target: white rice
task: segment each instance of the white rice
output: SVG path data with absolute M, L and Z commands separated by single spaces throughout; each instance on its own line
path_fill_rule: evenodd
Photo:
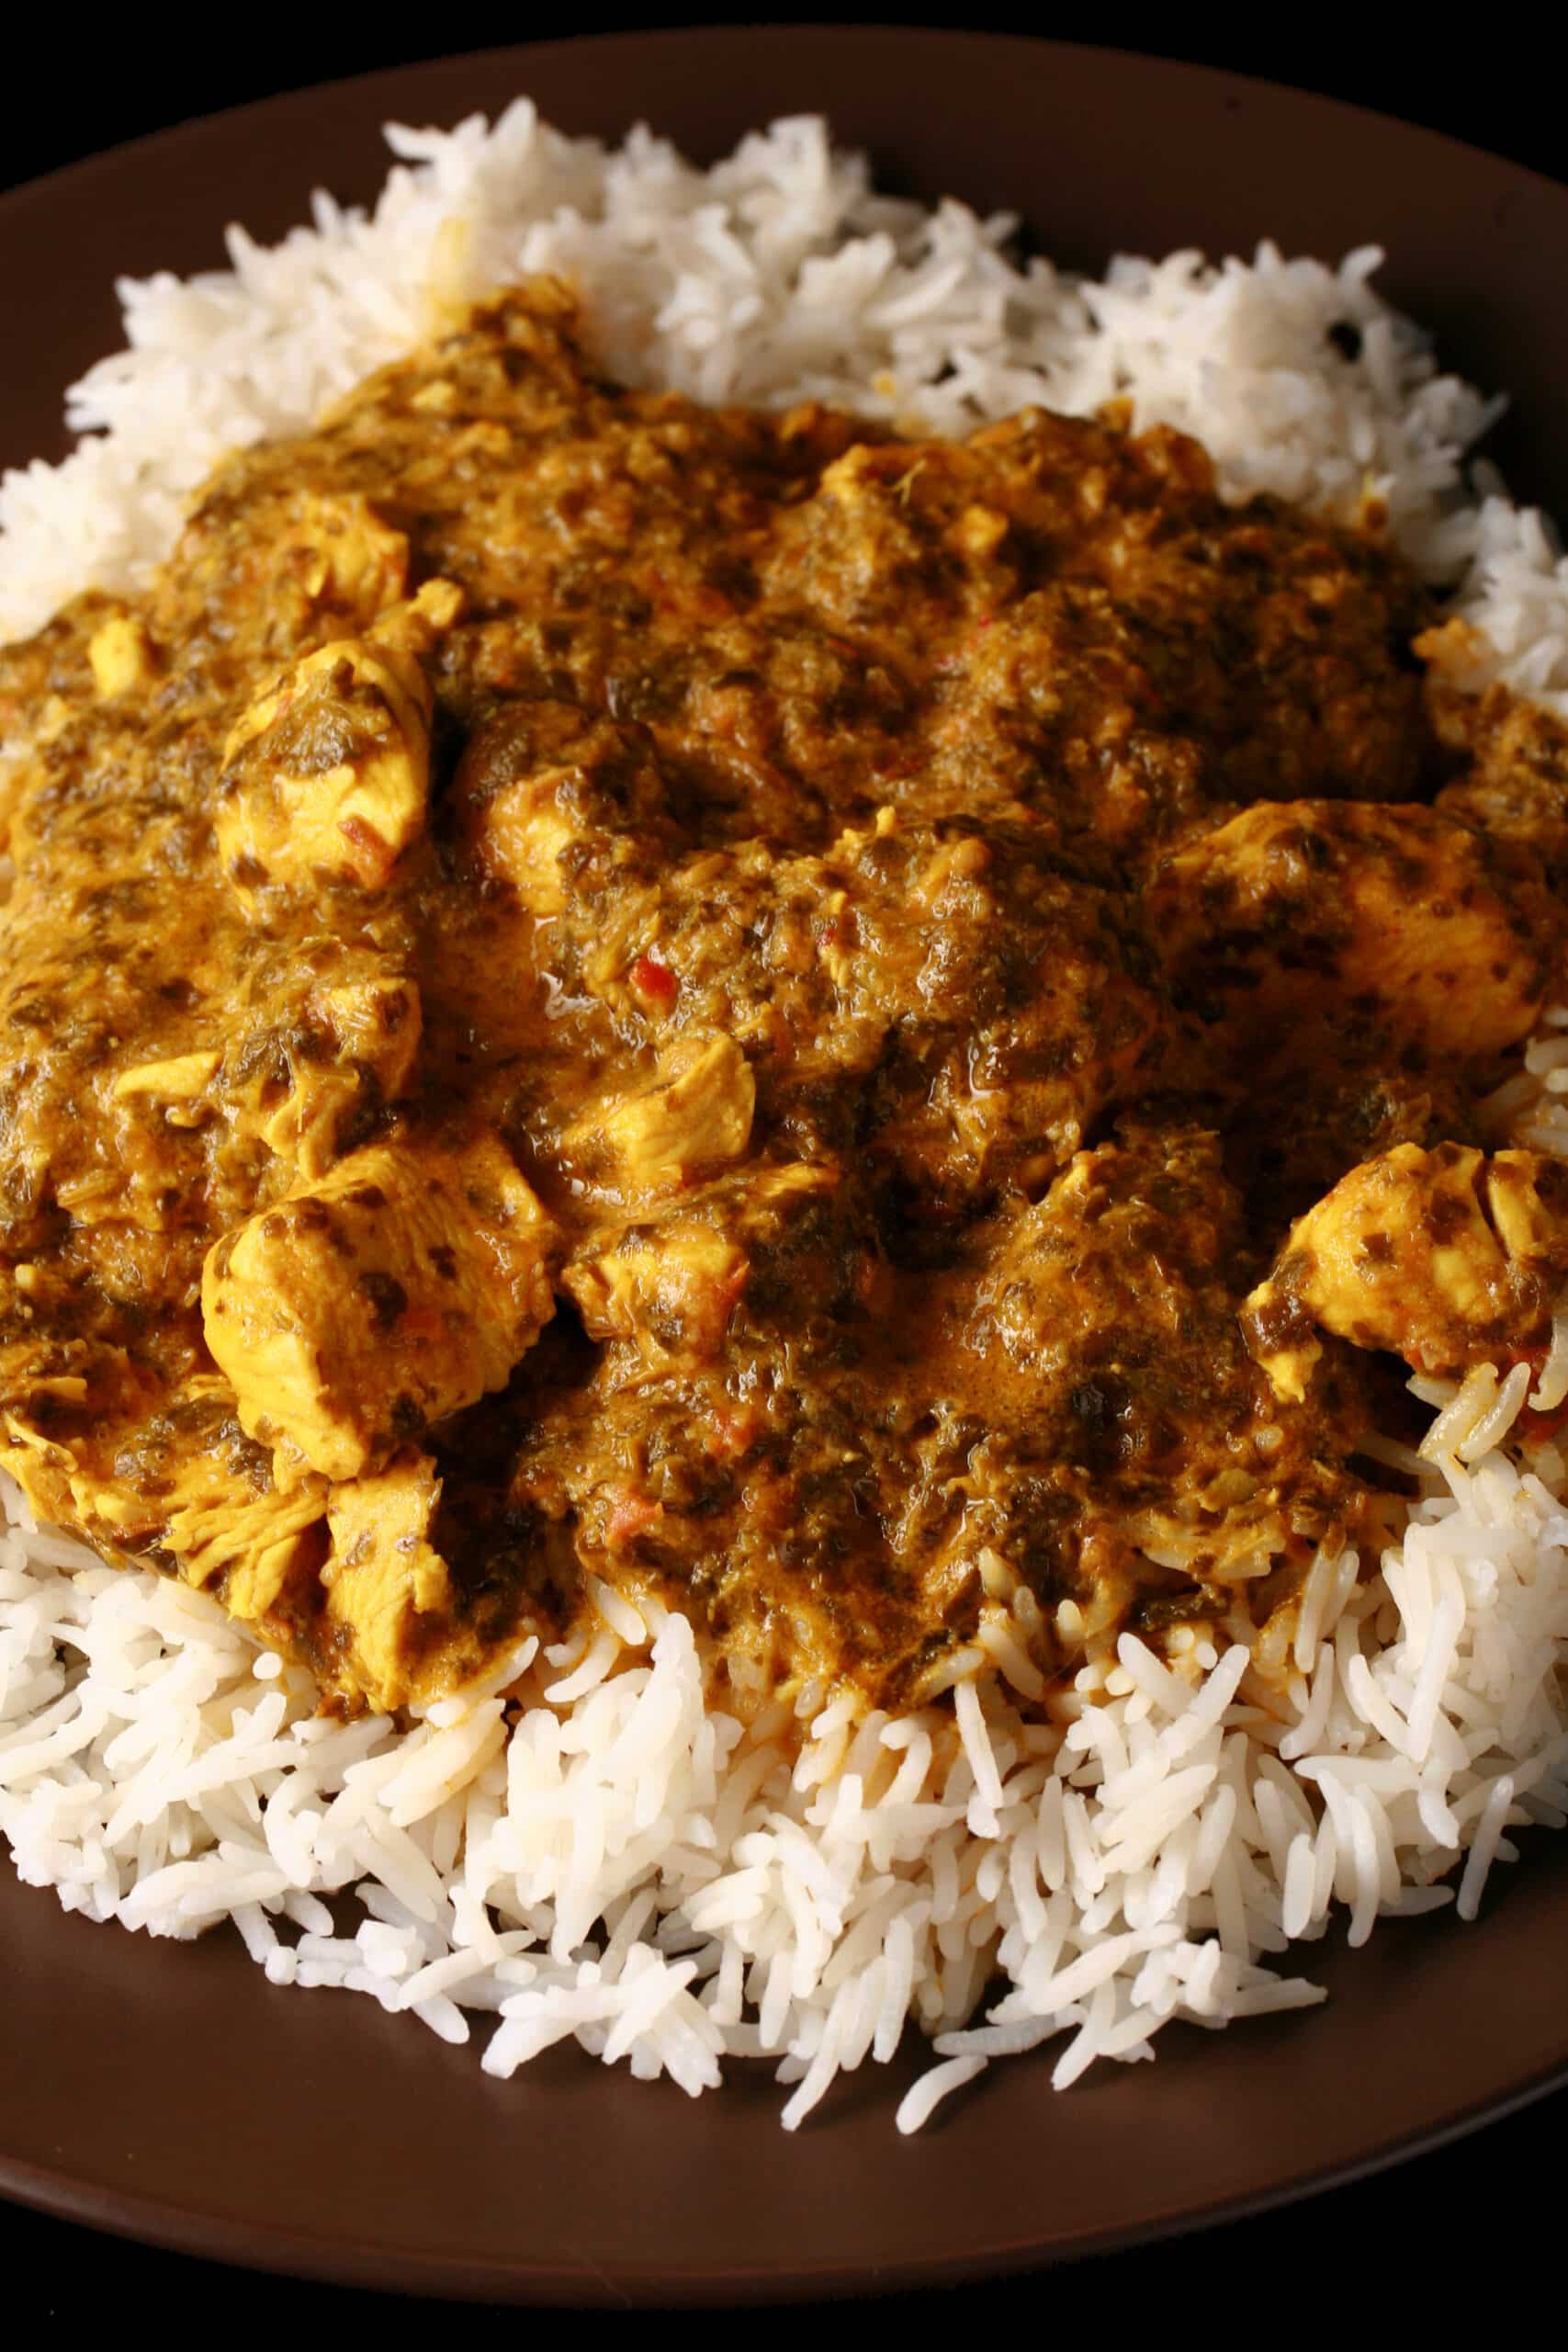
M 1215 2025 L 1322 1997 L 1282 1957 L 1346 1911 L 1354 1942 L 1380 1917 L 1450 1903 L 1468 1917 L 1517 1826 L 1563 1823 L 1568 1804 L 1568 1463 L 1546 1442 L 1522 1468 L 1508 1451 L 1529 1378 L 1493 1374 L 1442 1392 L 1424 1458 L 1385 1448 L 1426 1481 L 1405 1540 L 1360 1580 L 1354 1553 L 1319 1559 L 1302 1595 L 1285 1699 L 1250 1670 L 1244 1626 L 1190 1639 L 1168 1660 L 1125 1635 L 1039 1714 L 1012 1577 L 991 1555 L 980 1638 L 954 1661 L 954 1704 L 895 1722 L 805 1698 L 794 1721 L 743 1725 L 709 1698 L 690 1626 L 595 1589 L 596 1628 L 541 1655 L 535 1645 L 413 1727 L 317 1718 L 309 1678 L 254 1647 L 215 1605 L 174 1582 L 111 1569 L 33 1521 L 7 1480 L 0 1549 L 0 1826 L 22 1876 L 90 1917 L 187 1938 L 229 1917 L 271 1982 L 354 1989 L 458 2042 L 491 2017 L 482 2064 L 503 2076 L 557 2040 L 698 2094 L 736 2057 L 773 2063 L 793 2129 L 847 2066 L 891 2058 L 911 2014 L 939 2052 L 897 2115 L 908 2131 L 992 2061 L 1055 2039 L 1059 2088 L 1100 2058 L 1141 2059 L 1173 2016 Z M 1415 562 L 1486 636 L 1472 665 L 1568 712 L 1568 572 L 1539 515 L 1466 492 L 1462 458 L 1492 412 L 1374 292 L 1372 248 L 1345 260 L 1119 261 L 1093 286 L 1008 257 L 1009 221 L 886 201 L 814 119 L 779 123 L 704 174 L 643 130 L 613 152 L 550 131 L 521 100 L 495 126 L 388 135 L 401 162 L 369 217 L 316 198 L 312 222 L 269 253 L 231 231 L 230 273 L 123 286 L 129 346 L 74 389 L 71 422 L 93 435 L 62 468 L 30 467 L 0 485 L 0 631 L 26 632 L 83 585 L 133 588 L 169 547 L 185 497 L 228 447 L 296 428 L 462 298 L 542 267 L 574 278 L 610 368 L 710 399 L 826 397 L 948 431 L 1035 401 L 1083 413 L 1115 394 L 1207 441 L 1229 497 L 1266 489 L 1343 514 L 1375 494 Z M 1492 1108 L 1500 1137 L 1568 1149 L 1566 1014 L 1553 1014 Z M 1543 1411 L 1568 1397 L 1568 1321 L 1560 1320 L 1531 1403 Z M 983 2023 L 971 2022 L 992 1977 L 1007 1986 Z M 1359 330 L 1353 359 L 1327 339 L 1340 322 Z M 353 1897 L 343 1933 L 324 1896 Z

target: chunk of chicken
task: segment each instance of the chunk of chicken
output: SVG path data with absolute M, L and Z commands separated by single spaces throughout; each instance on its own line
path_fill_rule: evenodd
M 323 930 L 290 936 L 287 946 L 253 962 L 243 997 L 230 1010 L 228 1040 L 214 1091 L 237 1141 L 260 1140 L 278 1161 L 265 1183 L 268 1199 L 324 1173 L 335 1159 L 365 1140 L 386 1109 L 410 1090 L 416 1077 L 423 1026 L 422 999 L 405 944 L 395 924 L 387 923 L 385 940 L 375 923 L 348 938 Z
M 416 983 L 392 971 L 327 983 L 310 992 L 299 1035 L 288 1042 L 288 1086 L 283 1100 L 258 1118 L 257 1130 L 273 1151 L 292 1162 L 298 1175 L 311 1180 L 324 1173 L 338 1156 L 344 1129 L 363 1114 L 397 1100 L 409 1085 L 417 1058 L 422 1028 L 421 999 Z
M 1294 1226 L 1272 1272 L 1247 1299 L 1243 1317 L 1250 1345 L 1280 1397 L 1300 1402 L 1323 1351 L 1314 1325 L 1362 1348 L 1393 1351 L 1423 1374 L 1457 1376 L 1477 1363 L 1514 1357 L 1542 1335 L 1554 1297 L 1568 1276 L 1568 1163 L 1523 1151 L 1501 1151 L 1489 1160 L 1476 1148 L 1446 1142 L 1428 1151 L 1405 1143 L 1351 1170 Z
M 320 1555 L 319 1532 L 325 1500 L 323 1483 L 311 1477 L 285 1491 L 220 1454 L 204 1453 L 181 1456 L 174 1467 L 174 1486 L 166 1502 L 161 1546 L 175 1556 L 186 1582 L 212 1590 L 232 1614 L 254 1623 L 265 1620 L 276 1611 L 290 1589 L 313 1578 Z
M 324 1545 L 325 1485 L 310 1477 L 285 1492 L 274 1484 L 266 1457 L 240 1430 L 233 1390 L 222 1376 L 199 1372 L 163 1398 L 152 1421 L 100 1367 L 93 1379 L 33 1379 L 26 1383 L 21 1410 L 5 1415 L 4 1458 L 41 1518 L 71 1523 L 103 1551 L 176 1568 L 186 1582 L 212 1593 L 232 1613 L 252 1623 L 270 1619 L 287 1601 L 295 1615 L 306 1614 Z M 56 1410 L 78 1402 L 83 1413 L 67 1443 L 51 1442 L 35 1425 L 47 1400 Z
M 96 690 L 101 699 L 111 700 L 148 685 L 156 673 L 151 646 L 143 624 L 131 614 L 116 614 L 102 623 L 89 639 L 88 657 Z
M 795 1165 L 747 1171 L 720 1181 L 655 1219 L 641 1218 L 621 1230 L 606 1247 L 601 1236 L 564 1273 L 563 1285 L 577 1305 L 592 1338 L 628 1343 L 649 1374 L 661 1377 L 675 1364 L 710 1361 L 719 1354 L 734 1307 L 746 1286 L 755 1249 L 775 1242 L 784 1224 L 809 1203 L 832 1193 L 839 1179 L 832 1169 Z
M 615 1245 L 570 1268 L 563 1284 L 581 1312 L 585 1328 L 593 1339 L 631 1340 L 650 1363 L 662 1369 L 676 1360 L 706 1360 L 716 1354 L 746 1272 L 746 1255 L 737 1241 L 711 1226 L 686 1219 L 635 1227 L 622 1235 Z
M 235 1385 L 243 1427 L 260 1442 L 274 1446 L 278 1477 L 288 1482 L 305 1466 L 338 1481 L 373 1470 L 427 1427 L 501 1387 L 554 1310 L 548 1272 L 555 1230 L 502 1147 L 487 1136 L 453 1150 L 415 1139 L 368 1146 L 222 1238 L 206 1257 L 201 1299 L 208 1347 Z
M 585 866 L 596 866 L 602 882 L 637 854 L 639 835 L 662 843 L 674 836 L 665 819 L 665 794 L 646 730 L 592 715 L 569 703 L 541 698 L 507 702 L 476 730 L 464 752 L 453 786 L 452 803 L 460 837 L 491 874 L 510 884 L 523 905 L 538 918 L 554 919 L 568 904 L 568 885 L 562 860 L 571 860 L 572 888 L 581 891 Z
M 1540 946 L 1481 836 L 1452 818 L 1419 807 L 1347 801 L 1258 804 L 1176 852 L 1161 866 L 1149 894 L 1152 925 L 1174 988 L 1203 1014 L 1223 1021 L 1240 1042 L 1258 1039 L 1288 1055 L 1331 1035 L 1338 1046 L 1372 1034 L 1392 1036 L 1430 1054 L 1472 1057 L 1491 1056 L 1528 1035 L 1540 1012 L 1546 976 Z
M 136 1065 L 120 1072 L 113 1082 L 112 1092 L 116 1101 L 142 1096 L 168 1108 L 186 1108 L 203 1095 L 221 1062 L 221 1053 L 213 1048 Z
M 220 856 L 235 886 L 246 893 L 269 881 L 300 888 L 334 879 L 378 888 L 424 826 L 428 793 L 431 693 L 418 657 L 456 616 L 459 600 L 450 582 L 429 582 L 411 605 L 393 607 L 366 638 L 336 639 L 302 658 L 251 704 L 228 738 L 215 822 Z
M 423 828 L 428 784 L 429 693 L 415 667 L 390 660 L 363 643 L 341 639 L 308 656 L 247 710 L 227 743 L 217 831 L 221 857 L 236 885 L 249 890 L 268 880 L 304 888 L 323 879 L 344 879 L 370 888 L 384 884 L 397 860 Z
M 331 1647 L 338 1657 L 341 1679 L 359 1689 L 377 1710 L 391 1711 L 419 1695 L 421 1645 L 418 1620 L 450 1611 L 453 1591 L 446 1565 L 429 1539 L 441 1487 L 433 1458 L 410 1452 L 398 1454 L 379 1472 L 332 1488 L 327 1507 L 332 1548 L 321 1573 Z
M 660 1057 L 659 1078 L 651 1087 L 586 1114 L 562 1137 L 562 1152 L 597 1185 L 621 1198 L 637 1198 L 677 1189 L 699 1170 L 740 1159 L 748 1148 L 755 1103 L 755 1080 L 745 1057 L 732 1038 L 720 1035 L 703 1040 L 682 1040 Z
M 328 499 L 308 491 L 300 497 L 295 527 L 284 535 L 280 553 L 299 590 L 313 604 L 348 612 L 365 625 L 404 595 L 410 551 L 406 536 L 387 522 L 365 498 L 341 492 Z

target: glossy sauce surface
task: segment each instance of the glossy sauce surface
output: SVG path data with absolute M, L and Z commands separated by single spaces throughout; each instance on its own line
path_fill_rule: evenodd
M 1103 1634 L 1233 1617 L 1281 1626 L 1316 1546 L 1393 1527 L 1400 1499 L 1361 1449 L 1402 1403 L 1384 1359 L 1437 1300 L 1411 1361 L 1438 1373 L 1539 1348 L 1565 1261 L 1554 1171 L 1518 1153 L 1483 1163 L 1485 1093 L 1546 1001 L 1559 944 L 1551 862 L 1568 867 L 1560 730 L 1520 705 L 1465 706 L 1426 685 L 1416 645 L 1436 616 L 1374 527 L 1341 531 L 1267 503 L 1226 509 L 1194 443 L 1031 413 L 954 443 L 902 439 L 838 413 L 716 412 L 597 382 L 559 289 L 529 287 L 366 385 L 311 436 L 237 456 L 212 481 L 152 591 L 133 608 L 86 599 L 0 663 L 16 884 L 0 941 L 0 1413 L 6 1461 L 42 1513 L 206 1586 L 352 1703 L 431 1698 L 581 1610 L 589 1577 L 690 1608 L 743 1693 L 804 1677 L 912 1703 L 998 1623 L 1041 1690 Z

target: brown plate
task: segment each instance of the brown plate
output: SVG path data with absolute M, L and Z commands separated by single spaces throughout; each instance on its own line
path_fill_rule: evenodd
M 1237 2213 L 1348 2177 L 1504 2112 L 1568 2076 L 1568 1840 L 1543 1839 L 1498 1883 L 1483 1921 L 1390 1924 L 1356 1955 L 1334 1936 L 1309 1962 L 1332 1993 L 1325 2009 L 1247 2024 L 1219 2038 L 1172 2027 L 1154 2065 L 1103 2070 L 1058 2099 L 1038 2059 L 995 2070 L 913 2142 L 894 2134 L 891 2111 L 915 2061 L 842 2082 L 797 2136 L 777 2128 L 778 2092 L 760 2069 L 700 2102 L 555 2052 L 509 2084 L 369 2002 L 271 1989 L 229 1934 L 181 1948 L 87 1926 L 0 1868 L 0 2189 L 56 2212 L 193 2251 L 346 2282 L 519 2300 L 709 2301 L 915 2285 L 1019 2267 Z M 1541 296 L 1568 272 L 1568 189 L 1439 137 L 1318 98 L 1174 63 L 987 35 L 786 28 L 643 35 L 522 49 L 416 66 L 265 103 L 124 148 L 0 199 L 0 318 L 25 321 L 37 370 L 0 380 L 0 460 L 58 453 L 63 385 L 117 338 L 114 275 L 218 266 L 229 218 L 272 237 L 299 219 L 312 183 L 367 198 L 386 170 L 377 127 L 388 117 L 446 122 L 528 89 L 563 127 L 616 136 L 643 116 L 705 159 L 768 115 L 824 108 L 895 187 L 1021 211 L 1060 259 L 1098 268 L 1115 248 L 1246 250 L 1261 235 L 1326 256 L 1374 237 L 1389 249 L 1388 291 L 1433 326 L 1451 364 L 1517 395 L 1497 451 L 1520 488 L 1568 512 L 1568 446 L 1555 425 L 1568 373 L 1568 307 Z

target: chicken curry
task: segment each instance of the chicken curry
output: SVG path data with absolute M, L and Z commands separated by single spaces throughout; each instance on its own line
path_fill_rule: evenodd
M 558 1639 L 602 1588 L 681 1605 L 739 1694 L 811 1679 L 898 1707 L 943 1687 L 1004 1589 L 1019 1685 L 1042 1690 L 1110 1630 L 1288 1621 L 1316 1547 L 1392 1529 L 1402 1498 L 1373 1437 L 1408 1411 L 1393 1354 L 1430 1375 L 1540 1352 L 1568 1264 L 1568 1169 L 1489 1134 L 1484 1097 L 1553 994 L 1568 858 L 1568 735 L 1522 703 L 1449 695 L 1422 673 L 1444 629 L 1376 526 L 1341 530 L 1266 501 L 1228 508 L 1191 440 L 1029 412 L 957 441 L 917 440 L 824 408 L 717 412 L 598 379 L 562 289 L 534 283 L 364 385 L 313 433 L 228 459 L 144 597 L 85 597 L 0 660 L 4 821 L 17 874 L 0 925 L 0 1456 L 38 1511 L 115 1558 L 176 1572 L 316 1672 L 330 1704 L 400 1708 L 494 1668 L 531 1630 Z

